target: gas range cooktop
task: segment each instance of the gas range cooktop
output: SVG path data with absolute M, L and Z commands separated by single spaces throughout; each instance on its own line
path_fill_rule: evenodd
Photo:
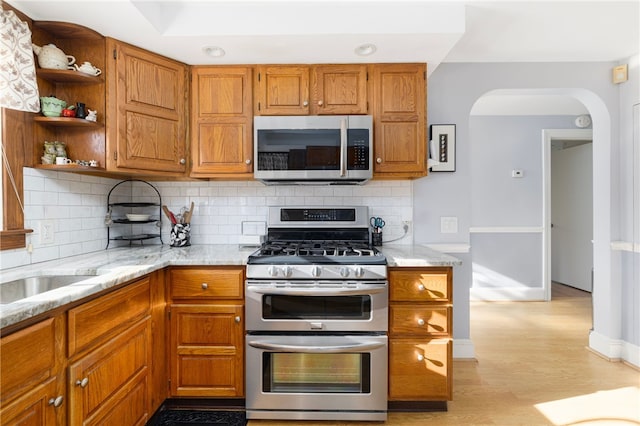
M 320 263 L 355 264 L 386 264 L 386 259 L 380 251 L 366 242 L 326 240 L 308 240 L 304 241 L 268 241 L 248 258 L 248 263 L 253 264 L 297 264 Z
M 317 264 L 362 265 L 386 265 L 386 259 L 380 251 L 369 243 L 369 223 L 368 208 L 364 206 L 350 207 L 346 206 L 332 207 L 270 207 L 269 212 L 267 241 L 247 259 L 249 265 L 294 265 Z

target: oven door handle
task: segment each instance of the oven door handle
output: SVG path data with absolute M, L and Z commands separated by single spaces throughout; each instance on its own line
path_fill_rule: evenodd
M 301 346 L 254 341 L 249 341 L 248 345 L 255 348 L 273 351 L 279 351 L 301 353 L 342 353 L 346 351 L 355 352 L 368 352 L 374 349 L 382 348 L 386 346 L 386 342 L 369 341 L 365 341 L 355 344 L 351 344 L 327 346 L 317 346 L 303 345 Z
M 248 286 L 246 291 L 259 294 L 279 295 L 302 296 L 330 296 L 353 295 L 369 295 L 383 293 L 386 289 L 386 285 L 380 286 L 373 286 L 365 288 L 337 288 L 319 289 L 317 288 L 305 289 L 286 287 L 277 288 L 266 286 Z

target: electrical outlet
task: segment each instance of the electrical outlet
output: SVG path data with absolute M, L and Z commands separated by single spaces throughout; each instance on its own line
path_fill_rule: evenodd
M 412 222 L 407 220 L 403 221 L 402 222 L 404 231 L 407 232 L 409 232 L 410 227 L 411 229 Z
M 53 220 L 48 220 L 42 220 L 40 223 L 40 244 L 54 244 L 54 224 Z
M 458 218 L 456 217 L 441 217 L 441 233 L 457 233 L 458 231 Z

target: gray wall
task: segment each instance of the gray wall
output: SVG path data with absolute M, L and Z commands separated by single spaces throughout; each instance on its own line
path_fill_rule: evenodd
M 472 257 L 476 248 L 469 232 L 475 214 L 474 197 L 475 184 L 473 149 L 481 135 L 473 133 L 470 124 L 470 112 L 477 99 L 492 90 L 505 89 L 521 89 L 524 94 L 552 94 L 571 95 L 585 104 L 594 120 L 594 156 L 603 162 L 594 167 L 594 202 L 599 203 L 594 214 L 594 248 L 600 267 L 596 272 L 596 281 L 602 288 L 594 308 L 594 332 L 601 342 L 596 342 L 591 334 L 590 339 L 593 348 L 607 355 L 615 355 L 613 345 L 621 339 L 637 346 L 637 326 L 631 326 L 635 331 L 622 333 L 621 322 L 629 323 L 637 314 L 640 304 L 634 301 L 620 316 L 622 301 L 621 267 L 616 254 L 610 249 L 611 241 L 620 237 L 620 180 L 629 180 L 629 169 L 621 176 L 620 161 L 621 150 L 628 150 L 631 143 L 630 139 L 618 137 L 621 125 L 630 132 L 630 123 L 620 120 L 621 91 L 637 102 L 638 96 L 637 86 L 622 87 L 611 84 L 611 71 L 616 62 L 600 63 L 446 63 L 439 66 L 431 75 L 428 82 L 428 123 L 433 124 L 456 124 L 457 146 L 456 173 L 433 173 L 427 178 L 416 181 L 414 187 L 415 242 L 431 243 L 470 244 Z M 464 321 L 468 314 L 468 295 L 454 299 L 454 338 L 469 338 L 471 324 Z M 458 216 L 458 234 L 440 234 L 439 221 L 440 216 Z M 471 265 L 467 264 L 463 266 L 468 270 L 454 279 L 455 295 L 470 290 Z M 499 155 L 488 146 L 488 155 Z M 637 73 L 637 67 L 630 66 L 630 74 Z

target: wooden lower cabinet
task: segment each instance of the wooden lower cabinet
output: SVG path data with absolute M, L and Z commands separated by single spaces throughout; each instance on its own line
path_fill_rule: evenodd
M 64 315 L 59 315 L 40 322 L 2 338 L 0 342 L 0 423 L 8 425 L 66 425 L 66 416 L 67 404 L 65 390 L 64 356 Z
M 151 393 L 152 337 L 150 307 L 150 276 L 146 276 L 118 290 L 68 311 L 69 358 L 68 377 L 69 425 L 144 425 L 151 416 Z
M 389 320 L 389 401 L 416 402 L 452 400 L 452 267 L 434 268 L 389 268 L 390 303 Z
M 151 415 L 148 405 L 148 388 L 150 353 L 150 319 L 146 317 L 116 337 L 69 366 L 69 390 L 70 424 L 79 425 L 144 425 Z
M 230 267 L 213 267 L 211 268 L 172 268 L 169 273 L 170 281 L 170 351 L 169 355 L 170 373 L 170 394 L 174 397 L 244 397 L 244 307 L 243 296 L 244 268 Z
M 228 397 L 237 397 L 243 395 L 243 333 L 239 333 L 243 311 L 243 305 L 172 305 L 171 310 L 171 358 L 173 367 L 171 381 L 171 392 L 173 396 L 203 397 L 207 396 Z
M 452 355 L 452 343 L 450 339 L 425 339 L 421 340 L 401 339 L 390 339 L 389 355 L 391 360 L 389 371 L 390 376 L 389 385 L 389 395 L 395 400 L 427 401 L 451 399 L 451 388 L 450 384 L 452 364 L 450 360 Z

